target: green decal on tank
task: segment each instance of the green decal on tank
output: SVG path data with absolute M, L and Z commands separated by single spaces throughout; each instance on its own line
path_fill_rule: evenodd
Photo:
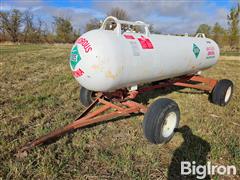
M 78 51 L 77 45 L 75 45 L 72 50 L 71 53 L 70 60 L 70 64 L 73 69 L 75 69 L 75 68 L 77 64 L 81 59 L 80 55 Z
M 199 56 L 200 52 L 200 51 L 199 47 L 195 44 L 193 44 L 193 52 L 196 58 Z

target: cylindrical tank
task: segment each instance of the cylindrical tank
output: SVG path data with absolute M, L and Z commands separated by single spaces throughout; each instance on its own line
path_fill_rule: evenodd
M 219 46 L 212 40 L 207 38 L 202 34 L 195 37 L 151 34 L 148 29 L 148 25 L 140 21 L 136 22 L 121 21 L 113 17 L 107 17 L 100 29 L 90 31 L 82 35 L 75 43 L 71 51 L 70 66 L 74 76 L 81 86 L 93 91 L 101 91 L 105 92 L 154 81 L 162 80 L 189 74 L 194 74 L 201 70 L 207 69 L 215 64 L 219 57 Z M 144 32 L 140 32 L 141 26 Z

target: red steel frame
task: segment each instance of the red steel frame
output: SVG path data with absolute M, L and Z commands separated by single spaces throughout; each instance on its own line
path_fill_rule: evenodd
M 52 132 L 37 139 L 28 143 L 21 148 L 18 152 L 23 152 L 28 150 L 36 146 L 44 143 L 50 140 L 61 136 L 71 131 L 88 125 L 106 121 L 110 119 L 122 116 L 129 116 L 134 113 L 144 113 L 147 111 L 147 107 L 139 103 L 131 101 L 133 99 L 139 94 L 156 89 L 172 86 L 179 86 L 197 89 L 205 91 L 209 93 L 213 90 L 218 80 L 203 77 L 198 75 L 192 75 L 190 76 L 184 76 L 172 79 L 161 81 L 156 85 L 145 87 L 136 91 L 128 91 L 125 89 L 116 91 L 112 93 L 97 93 L 97 97 L 93 103 L 73 122 L 64 127 L 57 129 Z M 103 104 L 101 106 L 92 111 L 97 104 Z M 107 99 L 111 101 L 116 101 L 116 103 L 112 103 L 106 100 Z M 196 82 L 202 84 L 194 84 L 190 82 Z

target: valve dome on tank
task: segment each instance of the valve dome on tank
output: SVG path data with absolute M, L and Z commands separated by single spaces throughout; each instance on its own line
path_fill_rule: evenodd
M 219 56 L 219 47 L 213 40 L 206 38 L 204 34 L 197 34 L 195 37 L 167 35 L 153 34 L 149 32 L 149 25 L 140 21 L 132 22 L 120 20 L 110 16 L 105 19 L 100 29 L 92 30 L 87 32 L 77 39 L 71 50 L 70 65 L 73 75 L 83 88 L 93 91 L 108 92 L 123 88 L 136 86 L 142 84 L 171 78 L 189 74 L 195 74 L 214 65 L 217 61 Z

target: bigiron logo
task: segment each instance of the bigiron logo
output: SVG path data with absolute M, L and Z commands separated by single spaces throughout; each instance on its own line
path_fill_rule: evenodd
M 232 165 L 231 166 L 217 165 L 212 165 L 211 162 L 207 162 L 207 164 L 205 165 L 196 165 L 196 163 L 195 161 L 191 162 L 187 161 L 181 161 L 181 175 L 196 175 L 196 178 L 199 179 L 203 179 L 210 175 L 236 175 L 236 167 Z

